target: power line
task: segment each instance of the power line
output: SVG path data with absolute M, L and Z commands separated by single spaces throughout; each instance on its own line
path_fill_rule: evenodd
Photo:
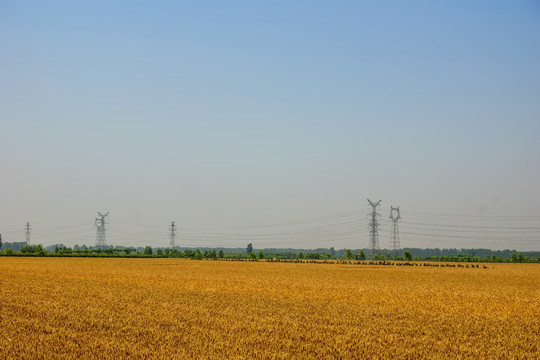
M 278 223 L 272 223 L 255 225 L 239 226 L 217 226 L 205 224 L 191 224 L 187 223 L 186 226 L 192 229 L 209 229 L 207 228 L 216 229 L 234 230 L 237 229 L 253 229 L 271 227 L 280 227 L 298 225 L 315 222 L 322 222 L 337 218 L 348 217 L 355 215 L 360 215 L 363 213 L 359 210 L 354 210 L 346 212 L 330 215 L 313 218 L 309 218 L 305 219 L 288 222 Z
M 433 216 L 454 217 L 473 218 L 488 219 L 493 218 L 497 219 L 518 220 L 532 220 L 536 221 L 540 220 L 540 216 L 521 215 L 488 215 L 466 214 L 459 214 L 439 213 L 421 212 L 409 211 L 408 209 L 407 213 L 420 215 Z
M 412 232 L 402 232 L 402 234 L 412 235 L 419 236 L 425 236 L 435 238 L 448 238 L 468 240 L 474 240 L 497 241 L 508 241 L 531 242 L 540 242 L 540 238 L 536 237 L 527 237 L 523 238 L 523 237 L 518 238 L 512 237 L 475 237 L 469 236 L 447 235 L 439 235 L 422 233 Z
M 528 230 L 540 230 L 540 227 L 516 227 L 494 226 L 474 226 L 466 225 L 444 224 L 425 223 L 409 222 L 404 222 L 403 224 L 419 225 L 426 226 L 446 227 L 457 228 L 461 228 L 484 229 L 489 229 L 512 230 L 519 230 L 523 229 Z
M 533 234 L 538 234 L 538 230 L 532 230 L 528 229 L 520 230 L 504 230 L 472 229 L 461 229 L 449 228 L 451 229 L 443 228 L 433 228 L 421 226 L 410 226 L 409 223 L 403 223 L 404 228 L 407 230 L 411 230 L 430 231 L 435 232 L 456 233 L 460 234 L 467 233 L 495 234 L 503 235 L 510 234 L 524 235 Z
M 362 224 L 362 222 L 359 223 L 357 220 L 339 223 L 323 225 L 308 228 L 307 230 L 283 230 L 279 232 L 271 232 L 261 233 L 251 232 L 247 233 L 239 232 L 218 232 L 220 233 L 202 231 L 204 232 L 200 232 L 206 234 L 211 234 L 215 235 L 224 236 L 248 235 L 252 234 L 273 236 L 274 235 L 278 236 L 283 235 L 297 234 L 304 233 L 315 232 L 329 228 L 341 226 L 346 225 L 355 225 Z M 187 227 L 182 229 L 186 231 L 201 230 L 200 228 L 191 228 Z

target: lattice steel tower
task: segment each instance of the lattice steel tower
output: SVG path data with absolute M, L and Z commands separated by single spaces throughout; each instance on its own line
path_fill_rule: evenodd
M 397 250 L 400 250 L 400 242 L 399 238 L 398 221 L 401 219 L 400 214 L 399 205 L 397 208 L 391 207 L 390 216 L 390 218 L 392 222 L 392 227 L 390 243 L 390 248 L 394 253 L 395 254 Z
M 96 231 L 96 241 L 95 246 L 100 247 L 106 246 L 106 232 L 105 225 L 108 224 L 104 219 L 108 216 L 109 212 L 108 212 L 104 215 L 99 212 L 98 211 L 99 217 L 97 217 L 95 221 Z
M 381 215 L 375 211 L 380 204 L 382 200 L 380 200 L 376 203 L 374 203 L 367 198 L 368 203 L 372 206 L 372 211 L 370 215 L 369 225 L 370 233 L 370 239 L 368 249 L 368 258 L 373 259 L 376 253 L 379 249 L 378 230 L 379 225 L 377 217 Z
M 174 222 L 173 221 L 170 227 L 170 246 L 172 249 L 175 245 L 175 239 L 177 231 L 176 226 Z
M 28 221 L 27 224 L 25 226 L 25 230 L 26 244 L 29 245 L 30 245 L 30 235 L 31 231 L 30 224 Z

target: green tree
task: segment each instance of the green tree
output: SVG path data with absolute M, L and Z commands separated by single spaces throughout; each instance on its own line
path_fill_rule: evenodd
M 252 243 L 249 243 L 247 246 L 246 250 L 248 255 L 252 253 L 253 252 L 253 248 Z
M 405 251 L 404 253 L 404 257 L 405 257 L 407 261 L 411 261 L 412 259 L 412 255 L 410 251 Z
M 330 254 L 332 258 L 333 257 L 335 256 L 335 251 L 334 247 L 332 247 L 328 250 L 330 250 Z
M 34 253 L 34 247 L 30 245 L 23 245 L 19 250 L 19 252 L 24 253 Z M 57 253 L 59 251 L 56 251 L 58 248 L 58 246 L 55 247 L 55 252 Z
M 144 249 L 143 254 L 146 255 L 152 255 L 153 253 L 152 248 L 150 246 L 146 246 Z
M 258 255 L 257 255 L 259 259 L 264 259 L 264 254 L 261 249 L 258 253 Z
M 2 242 L 2 237 L 0 233 L 0 249 L 1 249 L 3 245 Z
M 40 244 L 34 246 L 35 252 L 40 256 L 44 256 L 46 252 L 45 251 L 42 245 Z
M 350 260 L 350 258 L 351 260 L 354 256 L 350 249 L 346 249 L 345 256 L 345 258 Z
M 45 251 L 41 244 L 37 244 L 39 245 L 24 245 L 18 250 L 22 253 L 28 253 L 37 254 L 41 256 L 45 255 Z M 61 254 L 63 253 L 62 249 L 66 247 L 59 248 L 57 245 L 54 250 L 59 249 L 55 252 Z
M 224 254 L 223 250 L 219 250 L 218 255 L 219 258 L 224 258 Z
M 252 252 L 248 255 L 252 258 L 254 259 L 258 256 L 254 253 L 256 252 Z
M 366 256 L 364 252 L 362 251 L 364 250 L 360 250 L 358 254 L 359 259 L 361 260 L 365 260 L 366 258 Z
M 163 250 L 160 248 L 158 248 L 156 252 L 157 255 L 163 255 Z

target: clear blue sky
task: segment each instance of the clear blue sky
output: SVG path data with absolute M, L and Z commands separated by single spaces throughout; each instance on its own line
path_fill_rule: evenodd
M 174 220 L 180 227 L 178 245 L 213 246 L 298 247 L 358 248 L 367 246 L 367 199 L 382 200 L 380 246 L 389 246 L 388 207 L 399 205 L 402 211 L 401 242 L 403 247 L 477 247 L 540 250 L 540 3 L 532 1 L 313 1 L 144 2 L 0 1 L 0 231 L 5 241 L 24 241 L 23 224 L 31 221 L 33 243 L 94 244 L 96 210 L 110 213 L 109 244 L 167 246 L 167 226 Z

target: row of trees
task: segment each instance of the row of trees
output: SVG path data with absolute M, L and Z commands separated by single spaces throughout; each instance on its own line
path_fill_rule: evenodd
M 355 250 L 347 249 L 338 250 L 321 248 L 314 251 L 287 249 L 263 249 L 256 251 L 251 243 L 244 250 L 238 249 L 214 249 L 210 248 L 204 249 L 176 248 L 128 247 L 90 247 L 76 245 L 72 248 L 61 245 L 49 246 L 45 248 L 41 245 L 28 245 L 22 242 L 18 243 L 2 244 L 0 234 L 0 255 L 66 256 L 95 256 L 140 257 L 164 257 L 201 259 L 205 258 L 254 259 L 345 259 L 349 260 L 356 259 L 361 260 L 366 258 L 365 250 L 359 249 Z M 519 253 L 510 250 L 494 251 L 483 249 L 469 249 L 468 251 L 452 249 L 449 254 L 439 249 L 407 249 L 400 253 L 398 252 L 382 251 L 374 256 L 374 260 L 402 260 L 406 261 L 419 260 L 424 260 L 454 262 L 514 262 L 518 263 L 533 262 L 540 262 L 540 252 Z M 422 256 L 427 253 L 437 255 Z M 472 254 L 483 254 L 484 256 L 474 255 Z
M 143 248 L 125 247 L 89 247 L 85 246 L 72 248 L 61 245 L 56 245 L 50 249 L 45 248 L 41 245 L 25 245 L 18 247 L 18 250 L 13 250 L 9 247 L 0 252 L 0 255 L 23 255 L 46 256 L 75 256 L 132 257 L 156 257 L 206 259 L 221 259 L 225 258 L 234 259 L 266 259 L 270 258 L 289 259 L 316 259 L 331 258 L 328 253 L 324 258 L 319 252 L 301 253 L 297 254 L 290 257 L 288 253 L 284 254 L 269 254 L 262 251 L 246 253 L 242 252 L 226 252 L 222 249 L 204 249 L 206 250 L 196 249 L 160 248 L 154 248 L 147 246 Z
M 183 251 L 177 249 L 165 248 L 158 248 L 154 249 L 149 246 L 142 248 L 127 247 L 119 248 L 110 247 L 98 248 L 91 248 L 84 246 L 75 248 L 75 249 L 61 245 L 56 245 L 52 251 L 45 250 L 42 245 L 23 245 L 17 252 L 8 247 L 3 251 L 3 255 L 22 255 L 53 256 L 119 256 L 117 257 L 126 256 L 135 257 L 139 256 L 144 257 L 174 257 L 179 258 L 183 257 L 200 259 L 205 258 L 224 258 L 225 254 L 223 250 L 215 251 L 217 250 L 206 250 L 202 251 L 198 249 L 186 249 Z

